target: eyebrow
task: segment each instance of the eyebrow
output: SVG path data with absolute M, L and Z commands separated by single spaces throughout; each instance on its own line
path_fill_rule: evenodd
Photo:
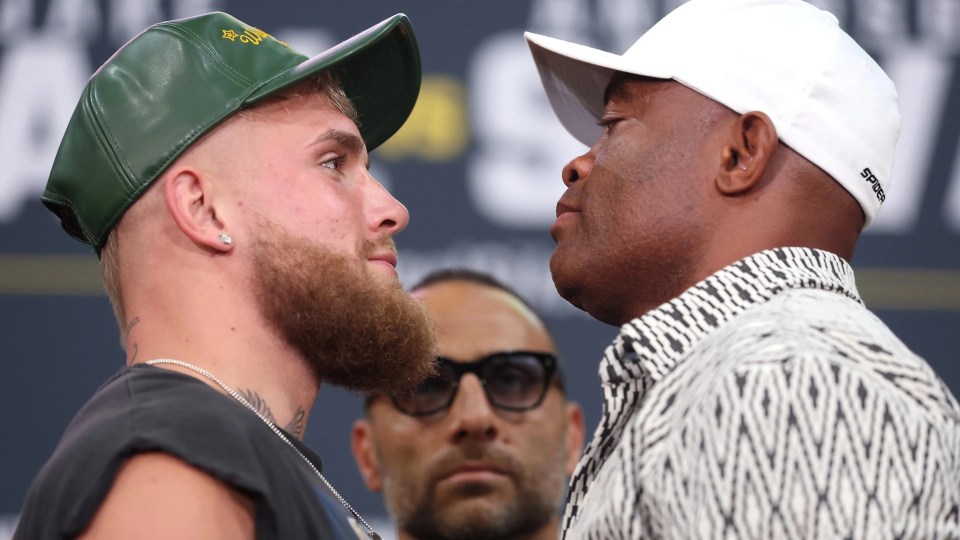
M 619 77 L 615 75 L 611 80 L 604 92 L 603 99 L 604 105 L 608 104 L 611 99 L 617 98 L 621 100 L 626 99 L 629 95 L 624 83 L 628 79 L 625 77 Z
M 338 143 L 345 148 L 350 153 L 360 156 L 365 148 L 365 144 L 363 140 L 355 134 L 346 131 L 330 128 L 315 139 L 307 146 L 313 146 L 328 140 L 332 140 Z M 370 168 L 370 162 L 368 157 L 364 166 L 368 169 Z

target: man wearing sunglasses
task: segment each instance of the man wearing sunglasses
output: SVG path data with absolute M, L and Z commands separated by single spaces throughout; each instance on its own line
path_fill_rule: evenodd
M 367 417 L 356 422 L 353 433 L 354 455 L 368 488 L 383 492 L 387 506 L 396 521 L 399 539 L 556 539 L 558 534 L 558 510 L 563 498 L 566 482 L 580 455 L 584 429 L 580 406 L 566 400 L 556 348 L 544 325 L 527 303 L 504 285 L 486 275 L 462 270 L 434 272 L 411 290 L 413 296 L 420 299 L 436 321 L 438 337 L 438 372 L 408 394 L 371 394 L 366 403 Z

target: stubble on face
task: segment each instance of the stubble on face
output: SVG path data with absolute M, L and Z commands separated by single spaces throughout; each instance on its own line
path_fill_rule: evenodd
M 402 391 L 410 389 L 434 370 L 435 344 L 433 324 L 423 305 L 403 291 L 399 283 L 376 278 L 366 266 L 368 254 L 387 245 L 392 249 L 392 241 L 385 237 L 381 244 L 369 242 L 360 245 L 354 254 L 340 254 L 320 244 L 292 235 L 277 225 L 262 221 L 253 242 L 256 295 L 262 314 L 291 346 L 300 353 L 320 382 L 333 384 L 364 393 Z
M 383 471 L 384 496 L 399 527 L 414 538 L 438 540 L 501 540 L 526 536 L 547 525 L 557 515 L 566 482 L 564 444 L 551 445 L 555 452 L 546 456 L 538 455 L 525 464 L 513 453 L 497 445 L 484 443 L 472 443 L 456 447 L 439 455 L 421 472 L 405 470 Z M 494 466 L 509 477 L 514 486 L 511 497 L 499 494 L 494 486 L 484 483 L 464 483 L 451 492 L 440 493 L 438 484 L 456 468 L 467 461 L 481 461 Z

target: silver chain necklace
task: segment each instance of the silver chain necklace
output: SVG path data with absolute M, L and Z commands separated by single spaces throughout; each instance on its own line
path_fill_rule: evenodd
M 322 482 L 339 501 L 367 530 L 367 535 L 373 540 L 381 540 L 381 538 L 356 510 L 347 502 L 309 459 L 283 434 L 277 426 L 263 415 L 239 393 L 224 383 L 216 376 L 207 370 L 181 360 L 161 358 L 144 362 L 149 365 L 166 364 L 173 364 L 193 371 L 211 380 L 221 387 L 225 392 L 252 412 L 259 418 L 311 468 Z

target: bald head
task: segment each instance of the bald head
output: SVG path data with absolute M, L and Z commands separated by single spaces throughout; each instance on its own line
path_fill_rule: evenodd
M 506 290 L 488 284 L 463 280 L 446 280 L 425 285 L 412 291 L 412 296 L 421 300 L 436 321 L 438 349 L 443 356 L 467 360 L 484 356 L 493 352 L 515 350 L 528 350 L 555 352 L 556 348 L 544 324 L 534 312 L 520 299 Z

